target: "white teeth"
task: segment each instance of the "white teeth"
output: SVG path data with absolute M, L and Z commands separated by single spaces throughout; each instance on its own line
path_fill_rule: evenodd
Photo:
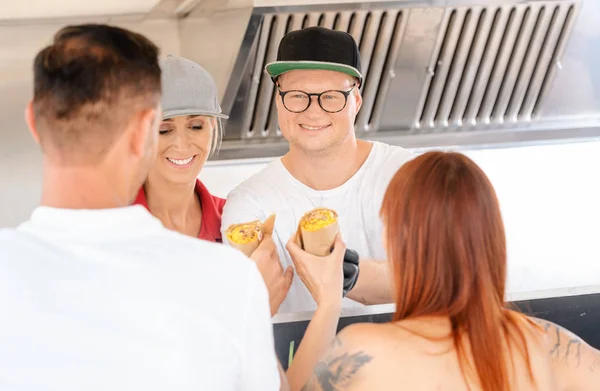
M 187 159 L 181 160 L 166 158 L 171 162 L 177 165 L 183 165 L 187 164 L 191 162 L 193 158 L 193 156 Z
M 302 124 L 300 126 L 305 129 L 310 130 L 317 130 L 322 129 L 328 126 L 329 125 L 319 126 L 310 126 Z

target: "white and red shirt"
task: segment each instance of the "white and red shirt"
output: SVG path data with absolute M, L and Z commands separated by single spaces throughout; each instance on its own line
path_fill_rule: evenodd
M 225 199 L 212 195 L 200 180 L 196 179 L 195 191 L 199 198 L 202 210 L 202 216 L 201 225 L 198 238 L 201 239 L 213 242 L 222 242 L 222 236 L 220 231 L 223 208 L 225 203 Z M 139 191 L 134 204 L 141 205 L 149 210 L 146 194 L 143 186 Z

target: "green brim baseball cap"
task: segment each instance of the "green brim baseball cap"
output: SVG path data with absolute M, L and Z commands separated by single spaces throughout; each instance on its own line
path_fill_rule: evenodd
M 286 72 L 293 70 L 327 70 L 341 72 L 357 78 L 362 84 L 361 65 L 359 50 L 354 38 L 346 32 L 320 27 L 310 27 L 290 32 L 283 37 L 278 48 L 277 60 L 266 65 L 266 71 L 273 79 Z
M 286 72 L 293 70 L 327 70 L 341 72 L 357 78 L 362 79 L 362 76 L 356 68 L 343 64 L 314 61 L 280 61 L 278 62 L 274 62 L 267 64 L 266 69 L 268 73 L 271 77 L 276 77 Z

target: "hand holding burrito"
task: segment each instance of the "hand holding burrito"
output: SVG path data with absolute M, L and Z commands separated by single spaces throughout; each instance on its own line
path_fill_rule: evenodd
M 290 265 L 284 273 L 276 246 L 272 239 L 272 234 L 274 226 L 275 215 L 271 215 L 264 223 L 257 221 L 232 225 L 226 231 L 226 237 L 231 246 L 237 248 L 249 257 L 255 262 L 268 289 L 271 312 L 272 316 L 276 314 L 281 304 L 287 295 L 293 280 L 293 269 Z
M 290 254 L 295 266 L 297 274 L 308 289 L 318 306 L 334 306 L 341 305 L 341 303 L 344 279 L 343 270 L 343 261 L 346 247 L 339 234 L 334 237 L 334 248 L 332 252 L 326 256 L 317 256 L 302 250 L 294 237 L 289 240 L 286 247 Z
M 296 242 L 300 248 L 311 254 L 322 257 L 328 255 L 332 252 L 334 241 L 339 232 L 338 215 L 336 211 L 326 208 L 316 208 L 306 213 L 301 219 L 298 225 Z M 347 249 L 344 254 L 343 267 L 344 279 L 342 293 L 344 298 L 355 285 L 358 279 L 359 271 L 359 255 L 353 250 Z

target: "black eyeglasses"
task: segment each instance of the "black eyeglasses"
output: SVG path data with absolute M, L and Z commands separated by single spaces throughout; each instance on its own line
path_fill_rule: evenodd
M 347 99 L 351 92 L 352 92 L 356 85 L 353 85 L 349 91 L 335 90 L 330 90 L 319 93 L 309 93 L 299 90 L 281 91 L 278 85 L 277 87 L 284 106 L 289 112 L 300 113 L 308 109 L 312 102 L 312 96 L 316 96 L 320 107 L 325 111 L 331 113 L 335 113 L 344 109 L 347 103 Z

